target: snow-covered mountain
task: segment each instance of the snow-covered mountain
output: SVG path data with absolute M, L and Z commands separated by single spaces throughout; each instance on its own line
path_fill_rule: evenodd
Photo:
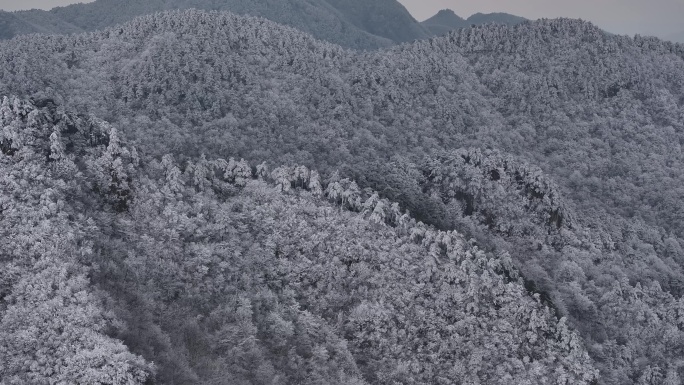
M 188 10 L 149 14 L 105 30 L 68 36 L 27 35 L 0 42 L 0 140 L 0 376 L 7 383 L 233 384 L 549 383 L 627 385 L 681 384 L 684 320 L 684 46 L 653 38 L 610 35 L 590 23 L 568 19 L 530 21 L 513 26 L 490 24 L 368 52 L 350 50 L 264 18 L 239 16 L 228 12 Z

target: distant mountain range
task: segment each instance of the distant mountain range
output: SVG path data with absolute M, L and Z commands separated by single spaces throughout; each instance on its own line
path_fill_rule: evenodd
M 459 16 L 453 11 L 449 9 L 445 9 L 440 11 L 434 16 L 420 23 L 429 31 L 435 35 L 443 35 L 455 29 L 464 28 L 474 25 L 481 25 L 490 23 L 494 23 L 508 25 L 515 25 L 528 20 L 518 16 L 505 13 L 488 13 L 490 14 L 477 13 L 466 19 Z
M 259 16 L 310 33 L 316 38 L 348 47 L 360 49 L 374 49 L 437 35 L 443 35 L 454 29 L 489 23 L 512 25 L 522 22 L 527 19 L 505 13 L 475 14 L 465 20 L 450 10 L 444 10 L 420 24 L 397 0 L 283 0 L 276 3 L 269 0 L 149 0 L 142 2 L 135 0 L 97 0 L 91 3 L 58 7 L 48 11 L 36 10 L 13 12 L 0 12 L 0 39 L 9 39 L 15 36 L 32 33 L 66 34 L 98 30 L 129 21 L 138 16 L 163 11 L 178 9 L 191 9 L 227 11 L 245 15 Z
M 147 0 L 143 2 L 135 0 L 97 0 L 87 4 L 76 4 L 47 11 L 36 10 L 15 12 L 0 12 L 0 38 L 8 39 L 18 35 L 33 33 L 43 33 L 62 34 L 98 30 L 132 20 L 136 16 L 174 9 L 192 9 L 230 11 L 235 13 L 263 17 L 310 33 L 317 38 L 348 47 L 363 49 L 371 49 L 389 46 L 394 44 L 427 37 L 431 35 L 397 0 L 377 0 L 373 1 L 357 0 L 284 0 L 276 2 L 265 0 Z

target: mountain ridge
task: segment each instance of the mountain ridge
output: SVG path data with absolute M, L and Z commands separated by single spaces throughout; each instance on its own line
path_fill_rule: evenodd
M 142 2 L 131 0 L 97 0 L 90 3 L 69 5 L 55 8 L 49 11 L 21 11 L 1 14 L 7 19 L 0 30 L 0 38 L 10 38 L 18 34 L 35 33 L 68 33 L 93 31 L 130 21 L 135 17 L 150 13 L 178 9 L 196 9 L 224 11 L 263 17 L 310 33 L 320 39 L 333 42 L 348 47 L 364 49 L 374 49 L 421 38 L 425 38 L 429 35 L 397 0 L 358 1 L 354 2 L 334 0 L 318 0 L 314 2 L 302 0 L 285 0 L 275 5 L 266 0 L 251 1 L 245 0 L 153 0 Z
M 526 18 L 506 13 L 477 13 L 470 16 L 467 20 L 469 22 L 476 25 L 480 25 L 488 23 L 494 23 L 512 26 L 529 20 Z

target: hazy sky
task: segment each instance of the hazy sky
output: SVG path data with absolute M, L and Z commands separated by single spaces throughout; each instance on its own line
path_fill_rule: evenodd
M 663 36 L 684 31 L 684 0 L 399 0 L 420 21 L 430 17 L 441 9 L 450 8 L 463 17 L 467 17 L 476 12 L 506 12 L 533 19 L 544 17 L 568 17 L 588 20 L 613 33 L 632 34 L 636 33 Z M 78 2 L 88 2 L 90 1 L 56 0 L 0 0 L 0 9 L 11 10 L 38 8 L 46 9 Z

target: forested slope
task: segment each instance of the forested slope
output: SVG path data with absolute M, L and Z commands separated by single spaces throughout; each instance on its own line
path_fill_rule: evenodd
M 165 383 L 325 384 L 456 383 L 590 383 L 597 375 L 578 337 L 537 298 L 529 295 L 506 256 L 487 255 L 455 232 L 441 232 L 415 221 L 390 202 L 348 180 L 334 179 L 324 186 L 316 172 L 303 167 L 253 168 L 243 161 L 201 158 L 180 165 L 169 155 L 142 166 L 136 150 L 126 146 L 114 128 L 97 119 L 75 115 L 50 104 L 41 109 L 17 99 L 5 98 L 2 105 L 2 226 L 3 246 L 0 321 L 0 372 L 2 384 L 64 382 L 118 384 Z
M 66 37 L 23 36 L 0 44 L 0 92 L 33 98 L 38 105 L 53 103 L 83 116 L 98 116 L 116 127 L 139 151 L 147 169 L 136 183 L 160 184 L 158 175 L 187 175 L 193 186 L 178 187 L 188 202 L 196 192 L 232 196 L 232 188 L 217 191 L 203 179 L 220 158 L 243 158 L 254 165 L 265 162 L 273 168 L 299 164 L 319 171 L 328 196 L 339 205 L 360 212 L 374 191 L 425 223 L 475 239 L 495 262 L 510 254 L 510 269 L 487 271 L 524 290 L 520 298 L 538 297 L 537 305 L 551 309 L 546 322 L 563 317 L 582 339 L 575 349 L 584 345 L 600 374 L 599 384 L 679 383 L 684 325 L 681 321 L 684 285 L 682 159 L 684 47 L 654 39 L 609 36 L 589 23 L 564 19 L 527 22 L 514 27 L 485 26 L 375 52 L 355 53 L 263 19 L 238 17 L 230 14 L 188 11 L 150 15 L 102 32 Z M 376 346 L 393 338 L 386 334 L 354 351 L 353 337 L 331 329 L 330 340 L 347 341 L 353 360 L 336 361 L 332 367 L 372 383 L 401 365 L 414 369 L 394 348 Z M 115 219 L 152 207 L 158 210 L 129 220 L 127 227 L 182 210 L 202 219 L 222 209 L 199 212 L 189 203 L 163 211 L 171 193 L 155 193 L 161 186 L 148 188 L 163 203 L 136 204 L 148 198 L 135 192 L 129 204 L 127 193 L 107 198 Z M 166 340 L 169 357 L 154 357 L 133 343 L 134 336 L 117 334 L 133 352 L 156 364 L 190 368 L 182 376 L 203 376 L 208 372 L 189 363 L 168 364 L 188 357 L 171 348 L 181 346 L 179 340 Z M 335 303 L 346 297 L 386 303 L 378 312 L 390 316 L 401 309 L 394 289 L 387 293 L 380 289 L 369 297 L 337 290 Z M 253 217 L 259 206 L 282 198 L 277 194 L 259 202 L 256 181 L 241 190 L 248 210 L 230 209 Z M 452 262 L 421 254 L 418 248 L 405 256 L 423 271 L 434 261 L 442 272 Z M 180 249 L 205 241 L 193 238 L 210 230 L 184 223 L 188 238 L 176 238 Z M 180 306 L 171 292 L 143 301 L 151 306 Z M 474 378 L 442 369 L 436 361 L 433 370 L 448 383 Z M 431 310 L 447 330 L 465 316 Z M 104 239 L 143 236 L 146 232 L 111 228 Z M 316 316 L 333 325 L 325 304 L 319 303 L 304 307 Z M 160 324 L 152 319 L 125 321 L 150 334 Z M 109 304 L 121 318 L 136 317 L 120 298 Z M 303 247 L 289 263 L 318 263 Z M 440 383 L 425 368 L 408 381 Z M 108 293 L 155 292 L 131 284 L 130 288 L 104 289 Z M 149 243 L 149 250 L 163 246 L 158 235 L 129 244 Z M 509 371 L 516 384 L 535 370 Z M 591 364 L 582 360 L 578 371 L 590 382 Z M 528 361 L 547 374 L 551 364 L 537 358 Z M 285 216 L 266 217 L 269 226 L 285 226 Z M 489 368 L 476 375 L 484 383 L 495 383 Z M 238 244 L 266 236 L 250 229 Z M 417 340 L 429 341 L 431 329 L 418 328 Z M 252 278 L 244 278 L 247 292 L 261 286 Z M 172 251 L 173 263 L 182 265 L 185 253 Z M 372 281 L 384 282 L 385 261 Z M 298 207 L 298 202 L 280 201 L 271 207 Z M 376 362 L 363 355 L 370 351 L 388 361 Z M 124 240 L 106 250 L 128 250 Z M 271 347 L 258 346 L 259 354 L 269 357 Z M 423 363 L 418 346 L 409 357 Z M 473 299 L 448 308 L 457 313 Z M 126 255 L 152 255 L 152 251 L 132 251 Z M 270 362 L 275 374 L 286 364 Z M 179 165 L 162 173 L 162 163 Z M 403 235 L 391 218 L 386 225 Z M 463 350 L 469 359 L 480 356 L 474 351 Z M 309 298 L 329 298 L 317 290 Z M 288 239 L 313 237 L 299 232 Z M 143 282 L 167 282 L 163 276 Z M 508 273 L 519 270 L 521 282 Z M 119 220 L 106 219 L 107 227 Z

